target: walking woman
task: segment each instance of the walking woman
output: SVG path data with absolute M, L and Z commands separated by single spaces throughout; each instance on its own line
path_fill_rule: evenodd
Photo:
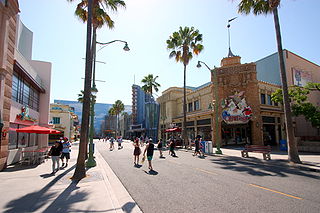
M 139 157 L 141 153 L 140 144 L 139 145 L 139 140 L 140 139 L 136 138 L 133 144 L 134 148 L 134 154 L 133 152 L 134 158 L 134 166 L 138 166 L 139 164 Z
M 51 148 L 48 154 L 50 157 L 51 155 L 52 163 L 52 172 L 51 174 L 53 175 L 58 171 L 60 167 L 59 162 L 59 158 L 61 154 L 62 150 L 62 147 L 58 141 L 57 141 Z M 56 169 L 56 165 L 57 163 L 57 167 Z
M 176 157 L 176 155 L 174 149 L 175 146 L 174 139 L 170 139 L 169 148 L 169 154 L 171 154 L 171 156 Z
M 163 149 L 163 144 L 161 139 L 158 140 L 157 149 L 159 150 L 160 154 L 160 158 L 163 158 L 162 147 Z

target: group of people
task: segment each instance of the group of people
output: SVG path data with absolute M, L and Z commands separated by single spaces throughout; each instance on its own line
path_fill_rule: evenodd
M 71 144 L 67 137 L 61 137 L 59 141 L 56 141 L 49 151 L 48 155 L 51 156 L 52 162 L 52 174 L 54 175 L 60 168 L 60 159 L 62 163 L 62 167 L 61 168 L 67 167 L 68 166 L 68 162 L 70 158 L 71 146 Z M 63 160 L 66 159 L 66 161 Z
M 153 171 L 152 162 L 153 157 L 154 153 L 155 146 L 151 137 L 147 140 L 147 144 L 144 150 L 142 160 L 143 162 L 146 157 L 148 161 L 148 167 L 150 171 Z M 133 143 L 134 149 L 133 156 L 134 154 L 134 166 L 139 166 L 139 160 L 141 152 L 141 147 L 140 149 L 141 143 L 144 143 L 144 141 L 142 141 L 138 138 L 136 138 Z M 175 144 L 173 139 L 171 139 L 168 145 L 169 149 L 169 155 L 176 157 L 176 154 L 174 150 Z M 163 153 L 163 143 L 161 139 L 159 139 L 157 143 L 157 149 L 158 149 L 160 154 L 160 158 L 164 158 Z
M 109 150 L 112 151 L 114 150 L 114 146 L 115 140 L 118 144 L 118 150 L 123 148 L 122 144 L 123 140 L 121 136 L 116 139 L 116 141 L 113 137 L 109 138 L 106 138 L 105 141 L 108 141 L 109 139 L 110 145 Z

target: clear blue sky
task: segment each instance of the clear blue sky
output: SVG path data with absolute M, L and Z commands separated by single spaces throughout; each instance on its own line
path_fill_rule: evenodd
M 192 60 L 187 69 L 187 86 L 198 86 L 211 80 L 209 71 L 204 68 L 196 69 L 197 60 L 205 61 L 209 66 L 220 66 L 220 60 L 228 54 L 227 20 L 234 17 L 239 17 L 231 23 L 231 44 L 233 53 L 242 57 L 242 63 L 253 62 L 277 51 L 273 20 L 273 16 L 267 16 L 241 15 L 237 13 L 238 0 L 125 0 L 127 5 L 126 9 L 120 9 L 117 14 L 109 13 L 115 22 L 115 27 L 112 31 L 105 27 L 99 30 L 97 41 L 106 42 L 116 39 L 126 40 L 129 44 L 131 51 L 127 52 L 122 50 L 124 44 L 118 43 L 106 47 L 97 53 L 97 60 L 106 62 L 106 64 L 97 64 L 97 79 L 106 81 L 105 83 L 97 82 L 99 92 L 97 96 L 100 103 L 114 103 L 118 98 L 126 104 L 131 104 L 131 86 L 134 82 L 140 85 L 141 79 L 148 74 L 159 75 L 158 81 L 161 85 L 158 95 L 164 90 L 172 86 L 183 86 L 183 65 L 167 57 L 169 53 L 166 48 L 166 41 L 173 32 L 178 30 L 179 26 L 195 26 L 203 35 L 204 51 Z M 74 14 L 76 3 L 70 3 L 65 0 L 20 0 L 20 14 L 22 22 L 34 33 L 33 50 L 33 59 L 52 62 L 52 72 L 51 103 L 55 99 L 76 100 L 78 92 L 83 89 L 84 65 L 86 33 L 86 26 Z M 315 63 L 320 64 L 319 50 L 320 46 L 320 12 L 320 0 L 283 0 L 279 12 L 283 42 L 283 47 Z

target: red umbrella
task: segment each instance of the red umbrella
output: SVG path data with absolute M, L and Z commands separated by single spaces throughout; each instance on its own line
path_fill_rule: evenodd
M 35 133 L 40 134 L 57 134 L 61 132 L 59 131 L 45 127 L 43 127 L 36 125 L 32 125 L 34 126 L 30 126 L 22 128 L 16 130 L 16 132 Z

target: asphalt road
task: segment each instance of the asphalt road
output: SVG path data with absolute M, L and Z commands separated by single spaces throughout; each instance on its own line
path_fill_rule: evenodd
M 141 168 L 133 167 L 133 147 L 131 143 L 124 143 L 124 148 L 120 150 L 108 151 L 109 143 L 97 142 L 99 151 L 119 178 L 130 194 L 140 207 L 142 211 L 146 213 L 203 212 L 316 212 L 320 212 L 320 173 L 306 171 L 280 166 L 274 166 L 259 164 L 250 160 L 244 160 L 240 158 L 227 156 L 209 156 L 202 158 L 192 156 L 192 153 L 183 151 L 177 151 L 178 158 L 174 158 L 168 155 L 168 151 L 165 152 L 165 159 L 159 159 L 159 152 L 155 150 L 153 165 L 155 173 L 149 173 L 146 161 Z

